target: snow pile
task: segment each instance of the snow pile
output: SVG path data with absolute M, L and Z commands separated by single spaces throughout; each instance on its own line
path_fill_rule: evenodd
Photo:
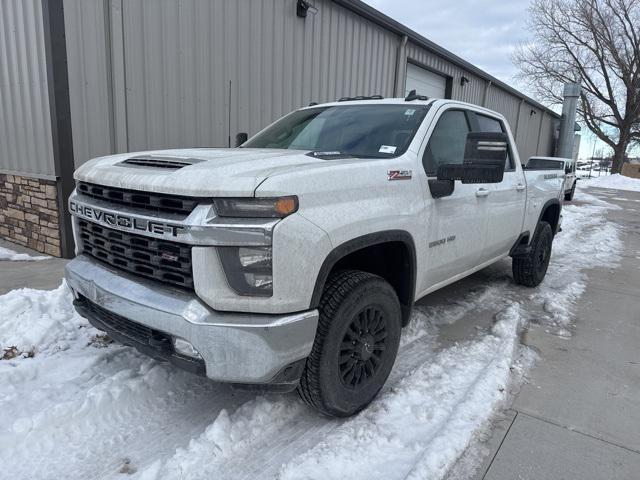
M 71 296 L 63 286 L 50 292 L 22 289 L 0 297 L 0 346 L 46 354 L 0 362 L 0 461 L 3 478 L 122 478 L 122 473 L 139 480 L 235 478 L 331 479 L 338 478 L 443 478 L 467 448 L 482 450 L 478 442 L 485 436 L 493 415 L 509 401 L 509 396 L 531 359 L 529 351 L 519 346 L 520 330 L 540 324 L 551 333 L 570 336 L 576 303 L 586 288 L 586 269 L 616 265 L 622 245 L 619 227 L 606 219 L 607 209 L 618 208 L 583 191 L 580 205 L 565 205 L 563 231 L 556 238 L 547 278 L 539 288 L 529 289 L 512 284 L 509 260 L 495 264 L 465 281 L 427 299 L 426 304 L 416 308 L 409 326 L 403 332 L 399 355 L 387 384 L 369 408 L 349 420 L 328 419 L 307 408 L 295 395 L 259 395 L 211 382 L 150 359 L 131 348 L 95 342 L 95 331 L 71 309 Z
M 310 451 L 283 467 L 281 479 L 371 479 L 373 471 L 378 478 L 392 479 L 415 478 L 441 478 L 467 447 L 475 432 L 485 424 L 492 412 L 506 399 L 510 378 L 510 368 L 515 360 L 518 344 L 518 334 L 521 318 L 518 305 L 514 304 L 500 315 L 490 334 L 480 339 L 444 350 L 415 370 L 390 391 L 380 397 L 373 406 L 338 428 Z
M 592 187 L 605 188 L 640 192 L 640 179 L 637 179 L 617 174 L 595 177 L 590 179 L 586 178 L 580 180 L 577 184 L 581 187 Z
M 54 291 L 27 289 L 14 290 L 0 297 L 0 359 L 5 351 L 5 358 L 21 354 L 31 355 L 49 350 L 64 350 L 75 340 L 86 335 L 87 322 L 74 311 L 72 304 L 72 296 L 64 283 Z
M 276 438 L 285 424 L 293 417 L 299 416 L 306 407 L 292 395 L 283 397 L 277 396 L 266 398 L 261 396 L 244 404 L 231 415 L 224 408 L 215 419 L 198 438 L 191 440 L 185 449 L 179 448 L 171 459 L 164 465 L 159 460 L 146 469 L 140 477 L 141 480 L 196 478 L 216 478 L 216 475 L 210 476 L 208 471 L 226 458 L 236 455 L 243 456 L 248 454 L 253 444 L 263 437 Z
M 0 246 L 0 261 L 4 260 L 13 261 L 37 261 L 51 258 L 48 256 L 32 256 L 28 254 L 22 253 L 18 253 L 14 251 Z

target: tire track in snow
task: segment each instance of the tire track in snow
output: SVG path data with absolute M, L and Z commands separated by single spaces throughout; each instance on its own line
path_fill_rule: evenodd
M 593 258 L 588 256 L 588 245 L 612 240 L 615 249 L 616 226 L 603 220 L 607 203 L 590 200 L 594 205 L 568 207 L 565 214 L 565 231 L 558 238 L 547 281 L 535 292 L 514 286 L 505 280 L 504 263 L 483 273 L 484 287 L 474 289 L 462 300 L 447 298 L 433 306 L 418 308 L 411 324 L 403 333 L 401 352 L 387 386 L 372 407 L 354 419 L 340 421 L 326 419 L 305 408 L 294 394 L 261 396 L 248 392 L 233 392 L 228 387 L 206 381 L 148 359 L 125 347 L 111 346 L 102 350 L 86 347 L 86 338 L 80 334 L 75 344 L 67 334 L 56 345 L 67 349 L 13 362 L 0 362 L 0 383 L 7 385 L 0 395 L 0 461 L 7 477 L 54 478 L 111 478 L 116 477 L 126 457 L 137 471 L 132 477 L 147 479 L 185 476 L 194 479 L 201 471 L 204 478 L 275 478 L 286 463 L 284 476 L 293 476 L 327 438 L 337 439 L 363 418 L 370 423 L 357 431 L 376 437 L 376 423 L 389 415 L 387 400 L 399 396 L 398 389 L 413 387 L 411 382 L 428 379 L 428 367 L 439 359 L 444 346 L 435 344 L 436 335 L 444 326 L 485 309 L 492 312 L 502 310 L 509 301 L 519 301 L 526 316 L 541 312 L 540 322 L 553 332 L 561 328 L 570 329 L 571 304 L 579 298 L 584 277 L 579 270 L 605 264 L 616 259 L 609 250 L 598 248 Z M 399 457 L 420 470 L 426 450 L 424 446 L 412 457 Z M 488 337 L 486 329 L 476 331 L 475 338 L 464 343 L 470 347 Z M 441 391 L 445 399 L 462 385 L 453 384 Z M 317 464 L 332 457 L 326 452 L 327 457 L 314 457 Z M 486 403 L 484 413 L 491 414 L 491 407 Z M 464 439 L 458 439 L 458 445 L 465 446 Z M 453 368 L 461 357 L 452 359 Z M 423 397 L 428 400 L 430 394 L 423 391 Z M 431 421 L 424 417 L 421 422 L 427 424 Z

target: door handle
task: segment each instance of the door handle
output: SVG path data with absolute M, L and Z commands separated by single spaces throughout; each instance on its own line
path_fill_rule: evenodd
M 476 196 L 479 197 L 486 197 L 490 194 L 490 190 L 485 188 L 479 188 L 476 192 Z
M 525 189 L 525 185 L 524 185 L 520 183 L 518 184 L 517 184 L 515 188 L 516 188 L 517 191 L 523 191 Z

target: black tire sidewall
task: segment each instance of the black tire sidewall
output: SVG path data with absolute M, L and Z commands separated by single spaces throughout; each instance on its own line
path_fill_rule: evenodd
M 537 284 L 541 283 L 546 274 L 550 260 L 552 250 L 553 234 L 550 224 L 546 222 L 542 222 L 538 228 L 537 241 L 534 250 L 532 251 L 533 269 Z M 547 253 L 545 262 L 546 264 L 541 271 L 540 268 L 539 254 L 543 248 L 547 248 Z
M 391 286 L 381 279 L 372 278 L 347 294 L 333 315 L 328 333 L 323 344 L 319 372 L 319 380 L 324 404 L 334 415 L 347 416 L 356 413 L 370 403 L 384 384 L 393 366 L 398 350 L 401 331 L 401 311 L 397 297 Z M 346 387 L 341 381 L 339 365 L 340 346 L 354 316 L 368 306 L 377 306 L 387 318 L 387 336 L 385 340 L 385 351 L 382 364 L 372 377 L 365 384 L 354 389 Z

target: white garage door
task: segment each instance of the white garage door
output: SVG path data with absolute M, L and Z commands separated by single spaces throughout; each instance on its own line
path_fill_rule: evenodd
M 446 86 L 446 77 L 437 74 L 412 64 L 408 62 L 407 68 L 405 96 L 412 90 L 416 90 L 417 94 L 428 96 L 430 98 L 445 98 Z

